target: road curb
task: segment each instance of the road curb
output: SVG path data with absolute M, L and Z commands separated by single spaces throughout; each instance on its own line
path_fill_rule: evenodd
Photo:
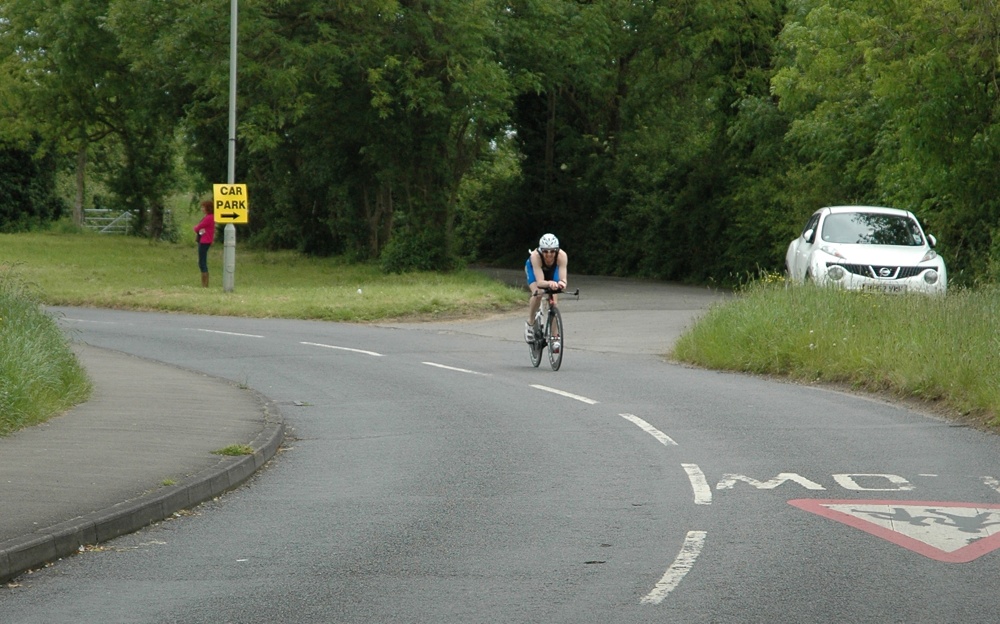
M 79 552 L 81 547 L 107 541 L 165 519 L 179 511 L 191 508 L 241 485 L 273 457 L 284 440 L 285 428 L 283 419 L 275 403 L 260 394 L 250 390 L 260 405 L 264 419 L 263 427 L 254 440 L 248 443 L 254 450 L 253 454 L 234 457 L 224 457 L 214 466 L 193 475 L 174 485 L 162 487 L 136 498 L 37 531 L 31 534 L 0 543 L 0 582 L 5 582 L 29 570 Z

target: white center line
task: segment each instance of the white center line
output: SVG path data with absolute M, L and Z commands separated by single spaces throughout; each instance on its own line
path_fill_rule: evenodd
M 532 384 L 530 387 L 580 401 L 592 405 L 597 404 L 598 401 L 556 389 L 540 385 Z
M 667 570 L 661 579 L 648 594 L 641 599 L 641 604 L 659 604 L 672 590 L 676 588 L 686 574 L 690 571 L 701 551 L 708 533 L 704 531 L 688 531 L 682 549 L 673 563 Z
M 326 348 L 364 354 L 377 357 L 383 357 L 383 354 L 371 351 L 338 346 L 308 342 L 301 342 L 300 344 L 311 346 L 314 346 Z
M 461 368 L 458 368 L 436 363 L 430 362 L 421 362 L 424 364 L 430 366 L 453 371 L 476 375 L 489 376 L 487 373 L 484 373 Z
M 694 493 L 694 504 L 707 505 L 711 504 L 712 499 L 711 489 L 704 474 L 698 465 L 694 464 L 681 464 L 687 474 Z
M 196 331 L 219 334 L 236 336 L 258 338 L 264 338 L 264 336 L 258 335 L 247 334 L 216 330 L 202 329 L 198 328 Z
M 624 414 L 618 414 L 623 418 L 632 422 L 655 438 L 665 446 L 674 445 L 678 444 L 671 438 L 651 425 L 641 418 L 631 414 Z
M 107 321 L 91 320 L 72 318 L 67 318 L 62 319 L 68 322 L 88 323 L 93 324 L 99 324 L 114 325 L 119 323 L 112 321 Z M 127 324 L 131 326 L 131 323 Z

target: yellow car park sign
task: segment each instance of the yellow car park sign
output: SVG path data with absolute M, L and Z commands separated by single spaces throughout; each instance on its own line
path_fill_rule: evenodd
M 249 203 L 246 184 L 213 184 L 214 218 L 216 223 L 238 223 L 243 224 L 248 223 Z

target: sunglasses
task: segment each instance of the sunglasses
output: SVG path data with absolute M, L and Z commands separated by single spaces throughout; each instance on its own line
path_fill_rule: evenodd
M 553 254 L 557 253 L 557 250 L 542 250 L 542 252 L 540 253 L 547 254 Z

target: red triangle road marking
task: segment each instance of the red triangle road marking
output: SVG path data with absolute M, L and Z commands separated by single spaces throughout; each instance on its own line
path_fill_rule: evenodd
M 883 500 L 832 500 L 798 499 L 787 501 L 793 506 L 864 531 L 934 560 L 951 563 L 968 563 L 1000 547 L 1000 504 Z

